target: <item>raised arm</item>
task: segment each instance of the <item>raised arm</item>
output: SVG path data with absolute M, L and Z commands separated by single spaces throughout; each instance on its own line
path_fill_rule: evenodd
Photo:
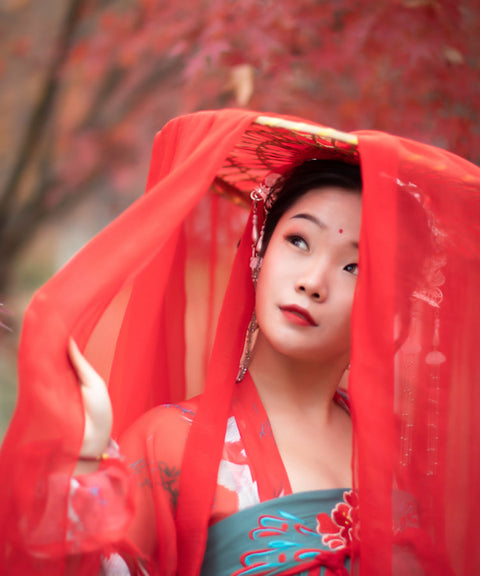
M 98 469 L 99 462 L 106 451 L 110 440 L 113 419 L 112 408 L 107 388 L 103 380 L 80 352 L 75 341 L 70 338 L 68 351 L 71 362 L 77 374 L 81 389 L 85 414 L 85 425 L 83 441 L 78 463 L 75 469 L 75 474 L 83 474 L 93 472 Z
M 119 506 L 130 511 L 130 522 L 122 540 L 110 547 L 124 557 L 132 573 L 140 566 L 146 571 L 151 562 L 160 562 L 167 575 L 173 571 L 167 567 L 175 564 L 175 549 L 174 500 L 177 492 L 182 440 L 189 426 L 175 409 L 162 408 L 153 410 L 138 421 L 124 434 L 120 447 L 122 467 L 128 466 L 128 478 L 129 493 L 123 505 L 118 499 Z M 86 487 L 79 511 L 79 524 L 90 524 L 82 511 L 91 507 L 96 508 L 95 498 L 91 489 L 98 482 L 109 495 L 106 499 L 115 498 L 117 475 L 108 463 L 119 459 L 103 460 L 102 456 L 109 445 L 113 419 L 111 402 L 104 382 L 80 351 L 74 341 L 70 339 L 68 353 L 80 384 L 85 412 L 85 427 L 83 441 L 73 479 Z M 162 547 L 160 560 L 157 544 L 158 534 L 157 521 L 162 527 L 162 533 L 170 535 Z

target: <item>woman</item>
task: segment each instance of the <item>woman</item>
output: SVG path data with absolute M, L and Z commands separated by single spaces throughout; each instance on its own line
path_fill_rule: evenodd
M 145 198 L 109 228 L 37 296 L 25 321 L 19 377 L 28 383 L 4 447 L 2 465 L 11 473 L 2 510 L 9 530 L 4 556 L 10 561 L 24 562 L 25 547 L 34 558 L 56 555 L 73 563 L 73 551 L 82 552 L 80 566 L 99 561 L 95 551 L 111 542 L 122 542 L 128 511 L 111 526 L 105 514 L 99 541 L 69 537 L 65 511 L 72 499 L 71 477 L 83 440 L 82 404 L 65 355 L 65 342 L 71 333 L 108 383 L 115 417 L 114 437 L 150 405 L 182 395 L 184 294 L 179 288 L 200 275 L 198 261 L 185 268 L 186 254 L 195 258 L 198 245 L 189 241 L 219 230 L 226 219 L 219 206 L 207 213 L 199 206 L 196 226 L 180 226 L 211 184 L 233 197 L 296 158 L 333 158 L 361 162 L 363 183 L 360 264 L 353 315 L 350 390 L 355 441 L 353 482 L 358 508 L 353 516 L 354 560 L 362 574 L 409 574 L 412 559 L 428 574 L 474 573 L 479 561 L 475 547 L 477 502 L 469 497 L 479 477 L 473 448 L 478 440 L 477 420 L 468 410 L 475 400 L 476 350 L 478 313 L 472 303 L 480 285 L 478 269 L 478 169 L 445 152 L 373 132 L 345 138 L 298 123 L 271 129 L 252 112 L 225 111 L 182 118 L 168 125 L 157 140 Z M 254 298 L 249 271 L 251 226 L 239 248 L 218 325 L 204 392 L 188 432 L 178 485 L 178 501 L 173 524 L 169 501 L 157 494 L 154 503 L 158 534 L 158 552 L 164 573 L 198 574 L 203 558 L 234 385 Z M 51 492 L 42 472 L 57 469 L 55 492 L 59 520 L 47 537 L 31 530 L 46 511 L 40 496 Z M 281 409 L 276 412 L 263 371 L 265 352 L 253 356 L 251 372 L 258 381 L 276 435 L 281 434 Z M 294 454 L 285 438 L 278 443 L 289 472 Z M 301 473 L 294 488 L 325 487 L 317 475 L 310 484 Z M 344 462 L 332 467 L 340 473 L 329 486 L 345 484 Z M 347 353 L 337 351 L 337 372 L 348 363 Z M 135 242 L 117 244 L 127 230 L 135 230 Z M 300 312 L 294 308 L 280 313 L 292 322 Z M 336 410 L 340 429 L 345 430 L 346 413 Z M 265 312 L 263 322 L 271 343 L 274 336 Z M 138 435 L 127 436 L 123 443 L 126 453 Z M 217 263 L 226 255 L 211 250 L 208 257 Z M 458 313 L 458 302 L 468 307 L 469 315 Z M 98 354 L 102 343 L 111 342 L 111 349 Z M 331 562 L 329 570 L 341 571 L 340 562 Z M 149 470 L 151 481 L 166 481 Z M 92 265 L 103 264 L 92 279 Z M 196 338 L 209 342 L 208 331 Z M 52 389 L 52 373 L 60 384 Z M 223 247 L 223 233 L 214 238 Z M 461 417 L 462 429 L 453 426 Z M 296 238 L 295 249 L 304 245 Z
M 253 563 L 257 570 L 296 569 L 298 574 L 313 566 L 341 566 L 350 548 L 350 538 L 333 537 L 328 529 L 324 534 L 317 530 L 317 522 L 334 524 L 330 517 L 337 503 L 347 510 L 353 497 L 345 488 L 351 486 L 351 425 L 345 402 L 336 392 L 349 363 L 350 349 L 350 315 L 358 268 L 358 248 L 361 206 L 361 181 L 359 167 L 336 161 L 310 160 L 299 165 L 278 180 L 271 190 L 261 189 L 266 195 L 267 217 L 261 237 L 255 244 L 252 273 L 256 284 L 255 318 L 249 329 L 249 337 L 255 336 L 255 346 L 249 341 L 232 402 L 210 521 L 209 542 L 203 568 L 205 574 L 244 573 Z M 129 432 L 121 448 L 136 469 L 137 502 L 133 533 L 137 545 L 151 564 L 162 567 L 165 563 L 157 551 L 155 518 L 151 517 L 152 501 L 167 496 L 174 521 L 178 489 L 177 474 L 181 467 L 183 449 L 178 439 L 188 433 L 199 399 L 150 413 Z M 96 389 L 89 367 L 72 347 L 74 362 L 79 368 L 87 408 L 87 422 L 91 423 L 84 440 L 77 472 L 88 471 L 90 454 L 102 454 L 110 433 L 107 403 L 101 411 L 101 400 L 109 395 Z M 280 549 L 264 550 L 268 541 L 249 542 L 248 533 L 267 512 L 278 508 L 278 497 L 295 493 L 303 495 L 280 501 L 281 515 L 295 514 L 298 522 L 304 516 L 304 531 L 300 538 L 291 521 L 290 531 L 278 532 L 284 540 Z M 168 541 L 173 549 L 175 538 L 173 533 Z M 85 509 L 85 502 L 78 502 L 79 509 Z M 160 475 L 162 483 L 155 485 L 155 479 Z M 259 534 L 272 532 L 258 528 Z M 334 548 L 328 546 L 329 540 L 334 540 Z M 241 546 L 240 534 L 246 539 Z M 253 548 L 245 558 L 249 546 Z

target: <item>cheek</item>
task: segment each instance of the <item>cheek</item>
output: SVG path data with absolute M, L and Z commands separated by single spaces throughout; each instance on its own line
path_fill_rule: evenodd
M 259 271 L 257 280 L 256 293 L 258 298 L 260 293 L 262 298 L 267 293 L 276 285 L 279 283 L 279 269 L 278 262 L 281 261 L 276 255 L 274 250 L 269 248 L 269 249 L 263 257 Z
M 257 319 L 260 326 L 266 322 L 269 323 L 275 316 L 276 307 L 287 284 L 287 280 L 284 276 L 283 267 L 278 265 L 278 257 L 276 261 L 274 251 L 271 251 L 265 255 L 258 277 L 255 292 L 255 307 Z
M 271 298 L 271 284 L 270 286 L 271 277 L 268 271 L 268 261 L 267 263 L 264 261 L 260 270 L 257 281 L 255 292 L 255 307 L 257 312 L 257 316 L 262 313 Z
M 347 288 L 344 293 L 338 294 L 338 303 L 336 307 L 338 323 L 349 328 L 350 326 L 354 294 L 354 290 Z

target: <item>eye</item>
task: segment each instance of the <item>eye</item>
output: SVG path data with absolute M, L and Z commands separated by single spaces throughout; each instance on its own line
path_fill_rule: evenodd
M 287 236 L 287 241 L 291 244 L 303 250 L 308 250 L 308 245 L 305 239 L 301 236 L 297 234 L 294 234 Z
M 344 270 L 354 275 L 354 276 L 358 276 L 358 264 L 356 263 L 350 263 L 344 267 Z

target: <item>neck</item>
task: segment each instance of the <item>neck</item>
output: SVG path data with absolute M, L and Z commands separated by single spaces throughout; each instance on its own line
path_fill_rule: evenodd
M 330 417 L 334 395 L 344 374 L 347 362 L 346 358 L 329 359 L 322 362 L 293 358 L 284 355 L 273 349 L 263 335 L 259 332 L 255 345 L 249 370 L 258 390 L 260 396 L 267 410 L 272 406 L 279 410 L 283 406 L 290 410 L 296 407 L 305 411 L 312 410 L 326 422 Z

